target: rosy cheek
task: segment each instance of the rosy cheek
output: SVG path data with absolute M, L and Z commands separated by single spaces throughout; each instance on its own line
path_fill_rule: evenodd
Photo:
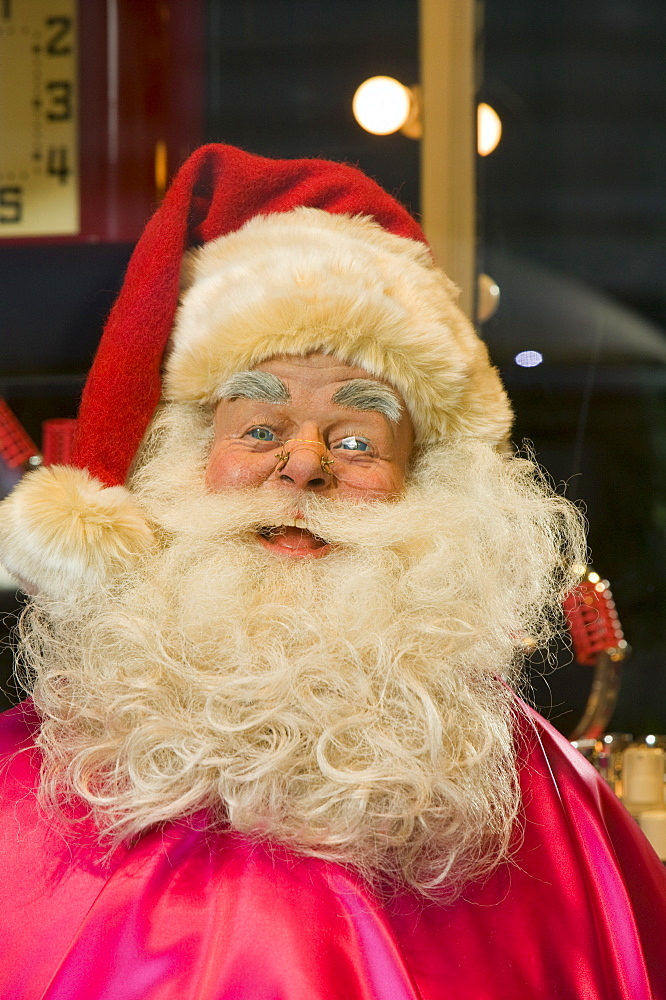
M 265 477 L 261 469 L 257 467 L 256 457 L 226 449 L 217 449 L 213 447 L 205 475 L 205 483 L 208 489 L 214 491 L 234 487 L 248 487 L 259 485 Z
M 343 477 L 339 480 L 339 488 L 338 492 L 341 497 L 348 497 L 352 499 L 386 500 L 395 497 L 401 493 L 404 486 L 404 475 L 401 469 L 396 467 L 378 469 L 364 477 L 345 482 Z

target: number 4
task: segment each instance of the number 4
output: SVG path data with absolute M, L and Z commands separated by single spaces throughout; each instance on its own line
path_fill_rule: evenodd
M 58 178 L 61 184 L 65 184 L 69 176 L 72 172 L 72 168 L 67 164 L 68 156 L 68 149 L 64 146 L 58 147 L 49 147 L 47 159 L 47 173 Z

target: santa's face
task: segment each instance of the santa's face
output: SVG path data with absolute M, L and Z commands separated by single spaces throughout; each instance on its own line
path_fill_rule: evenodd
M 453 897 L 471 877 L 483 877 L 509 852 L 518 802 L 511 694 L 496 678 L 516 676 L 516 635 L 546 636 L 563 587 L 563 553 L 580 558 L 574 509 L 548 491 L 529 462 L 498 455 L 485 443 L 461 437 L 420 449 L 405 478 L 412 433 L 394 389 L 330 358 L 277 358 L 255 370 L 239 373 L 222 386 L 214 446 L 208 407 L 168 402 L 160 409 L 129 487 L 158 532 L 134 572 L 56 604 L 36 601 L 22 621 L 24 669 L 35 677 L 33 695 L 44 720 L 41 732 L 44 802 L 83 796 L 102 828 L 127 836 L 207 807 L 212 823 L 354 866 L 372 878 L 389 876 L 429 893 L 441 885 Z M 322 538 L 331 546 L 328 558 L 296 558 L 323 550 Z M 309 532 L 292 524 L 300 509 Z
M 313 354 L 306 357 L 276 357 L 230 379 L 215 413 L 215 434 L 206 472 L 206 487 L 213 492 L 236 487 L 275 491 L 276 487 L 294 502 L 294 517 L 281 524 L 268 525 L 256 534 L 257 541 L 273 554 L 289 558 L 320 557 L 330 552 L 331 546 L 306 529 L 299 516 L 298 498 L 311 493 L 330 498 L 369 500 L 397 499 L 403 489 L 407 465 L 413 446 L 412 423 L 399 391 L 362 370 L 325 355 Z

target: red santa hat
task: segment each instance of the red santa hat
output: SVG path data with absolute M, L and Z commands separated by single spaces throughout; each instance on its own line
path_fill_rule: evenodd
M 227 377 L 274 355 L 324 351 L 386 380 L 400 390 L 412 417 L 417 444 L 428 444 L 459 433 L 498 443 L 509 430 L 512 413 L 498 375 L 489 362 L 486 349 L 456 304 L 456 289 L 434 264 L 420 226 L 397 201 L 353 166 L 321 160 L 270 160 L 220 144 L 199 148 L 183 165 L 135 248 L 120 295 L 110 315 L 81 400 L 73 466 L 44 469 L 28 474 L 0 508 L 0 559 L 30 589 L 57 596 L 100 583 L 112 573 L 126 569 L 152 541 L 152 533 L 123 484 L 159 400 L 212 402 Z

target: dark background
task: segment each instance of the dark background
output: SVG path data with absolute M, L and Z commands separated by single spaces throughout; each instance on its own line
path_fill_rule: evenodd
M 662 0 L 593 0 L 574 5 L 550 0 L 488 0 L 479 7 L 478 97 L 497 109 L 505 131 L 496 152 L 478 162 L 479 268 L 491 274 L 501 288 L 501 308 L 482 330 L 514 401 L 517 415 L 515 441 L 528 438 L 554 479 L 587 508 L 594 567 L 610 579 L 625 631 L 634 649 L 611 728 L 635 733 L 666 732 L 666 551 L 666 263 L 664 252 L 666 151 L 664 70 L 666 13 Z M 284 157 L 321 156 L 356 163 L 419 214 L 419 145 L 401 134 L 377 138 L 362 131 L 351 117 L 351 98 L 358 84 L 373 74 L 390 74 L 409 84 L 418 81 L 418 4 L 409 0 L 208 0 L 203 9 L 203 139 L 227 142 L 261 154 Z M 131 244 L 0 247 L 0 391 L 36 439 L 44 417 L 74 415 L 80 386 L 131 250 Z M 562 670 L 534 683 L 534 698 L 564 732 L 571 729 L 587 695 L 591 674 L 560 655 Z M 538 368 L 520 369 L 513 360 L 517 351 L 540 350 L 545 360 Z M 7 612 L 17 609 L 16 596 L 0 595 Z M 10 669 L 10 650 L 0 653 L 4 673 Z

